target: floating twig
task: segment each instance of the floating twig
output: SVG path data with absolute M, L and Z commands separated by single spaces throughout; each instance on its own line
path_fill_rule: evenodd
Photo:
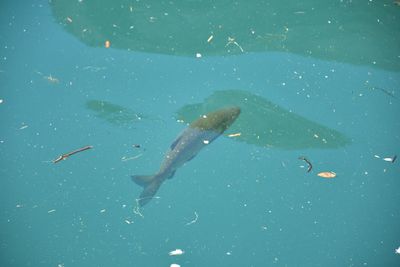
M 390 91 L 384 88 L 379 87 L 375 86 L 371 87 L 372 90 L 378 90 L 389 96 L 393 98 L 398 99 L 396 95 L 395 97 L 394 91 Z
M 307 173 L 308 172 L 310 172 L 311 171 L 313 167 L 311 163 L 306 157 L 302 156 L 301 155 L 298 159 L 305 161 L 308 165 Z
M 228 41 L 225 46 L 226 48 L 227 46 L 232 44 L 237 46 L 241 51 L 242 52 L 244 52 L 243 48 L 236 42 L 234 38 L 230 37 L 228 37 Z
M 93 146 L 86 146 L 84 147 L 83 147 L 79 149 L 73 151 L 62 155 L 57 158 L 58 159 L 53 160 L 53 163 L 58 163 L 59 161 L 67 159 L 68 157 L 72 155 L 89 149 L 93 148 Z
M 142 156 L 143 154 L 141 153 L 135 156 L 129 157 L 124 156 L 121 158 L 121 162 L 122 160 L 123 162 L 136 159 Z
M 133 213 L 140 216 L 140 217 L 144 218 L 144 215 L 141 213 L 140 204 L 139 205 L 140 200 L 149 199 L 159 199 L 162 197 L 156 196 L 152 197 L 147 197 L 139 198 L 135 199 L 136 203 L 135 207 L 133 209 Z
M 191 221 L 185 224 L 187 226 L 197 222 L 198 218 L 198 215 L 196 211 L 194 212 L 195 216 L 195 217 L 196 218 Z
M 233 133 L 228 135 L 228 137 L 237 137 L 241 136 L 241 135 L 240 131 L 239 133 Z

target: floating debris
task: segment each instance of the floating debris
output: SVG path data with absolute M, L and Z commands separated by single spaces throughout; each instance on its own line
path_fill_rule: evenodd
M 51 74 L 48 76 L 43 76 L 43 78 L 47 80 L 51 83 L 59 83 L 59 79 L 55 77 L 54 78 Z
M 144 154 L 140 153 L 142 154 L 139 154 L 135 156 L 129 157 L 124 156 L 121 158 L 121 162 L 122 160 L 123 162 L 136 159 L 142 156 Z
M 0 104 L 1 104 L 5 101 L 3 99 L 0 99 Z
M 174 263 L 169 266 L 171 267 L 181 267 L 179 266 L 181 265 L 177 264 Z
M 237 137 L 241 136 L 241 133 L 232 133 L 234 134 L 229 134 L 228 137 Z
M 400 245 L 396 250 L 395 248 L 395 253 L 398 254 L 400 254 Z
M 72 155 L 89 149 L 93 148 L 93 146 L 86 146 L 84 147 L 83 147 L 79 149 L 73 151 L 62 155 L 57 158 L 58 159 L 53 160 L 53 163 L 58 163 L 59 161 L 67 159 L 68 157 Z
M 51 83 L 59 83 L 59 79 L 55 77 L 54 77 L 50 74 L 51 75 L 47 76 L 42 73 L 38 71 L 34 71 L 39 75 L 43 77 L 43 79 L 44 79 Z
M 396 161 L 397 157 L 397 155 L 395 155 L 392 157 L 386 157 L 382 158 L 378 155 L 374 155 L 375 158 L 381 159 L 387 162 L 395 163 L 394 162 Z
M 195 218 L 191 221 L 185 224 L 187 226 L 197 222 L 198 218 L 198 215 L 196 211 L 193 213 L 195 214 Z
M 319 177 L 328 178 L 332 178 L 336 177 L 336 173 L 331 171 L 327 171 L 329 172 L 321 172 L 317 174 Z
M 236 42 L 234 38 L 230 37 L 228 37 L 228 41 L 225 46 L 226 48 L 229 44 L 230 45 L 232 44 L 236 46 L 241 50 L 239 51 L 244 52 L 243 48 Z
M 55 209 L 52 209 L 48 211 L 48 213 L 52 213 L 56 211 Z
M 102 70 L 106 70 L 107 69 L 106 67 L 90 66 L 86 66 L 81 69 L 83 70 L 88 70 L 92 72 L 97 72 Z
M 196 58 L 201 58 L 202 57 L 201 53 L 196 53 Z
M 368 85 L 368 82 L 365 83 L 365 84 L 368 89 L 381 91 L 382 93 L 386 94 L 386 95 L 396 99 L 398 99 L 398 97 L 394 94 L 395 92 L 394 90 L 388 91 L 390 90 L 381 87 Z
M 169 253 L 170 256 L 174 256 L 183 255 L 184 253 L 184 251 L 180 249 L 175 249 L 177 250 L 174 250 L 170 252 Z
M 106 40 L 104 45 L 106 49 L 107 48 L 111 48 L 110 47 L 111 44 L 109 40 Z
M 135 207 L 133 209 L 133 213 L 143 218 L 144 218 L 144 215 L 141 213 L 140 204 L 139 204 L 141 200 L 148 199 L 159 199 L 162 197 L 156 196 L 152 197 L 147 197 L 139 198 L 135 199 L 136 203 Z
M 144 218 L 144 215 L 141 213 L 140 208 L 138 204 L 138 201 L 136 201 L 137 203 L 135 207 L 133 209 L 133 213 L 140 216 L 140 217 Z
M 28 128 L 28 125 L 24 125 L 19 128 L 21 130 Z
M 106 212 L 106 209 L 102 209 L 101 211 L 100 209 L 100 213 L 102 213 Z
M 396 155 L 392 157 L 389 157 L 383 158 L 383 160 L 389 162 L 394 163 L 397 158 L 397 155 Z
M 306 157 L 302 156 L 301 155 L 298 159 L 305 161 L 308 165 L 307 173 L 308 172 L 310 172 L 311 171 L 313 167 L 311 163 Z

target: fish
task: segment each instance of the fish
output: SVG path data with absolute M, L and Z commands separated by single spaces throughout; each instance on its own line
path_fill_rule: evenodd
M 231 107 L 226 107 L 203 115 L 188 126 L 176 139 L 172 144 L 166 154 L 158 172 L 153 175 L 135 175 L 131 176 L 132 181 L 144 188 L 137 201 L 139 207 L 142 207 L 152 200 L 163 182 L 173 177 L 177 169 L 195 157 L 203 148 L 211 143 L 221 135 L 233 124 L 240 114 L 241 110 L 238 106 Z

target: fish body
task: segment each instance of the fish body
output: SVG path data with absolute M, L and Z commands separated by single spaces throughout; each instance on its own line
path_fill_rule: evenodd
M 184 164 L 194 158 L 200 151 L 203 148 L 212 142 L 218 137 L 236 120 L 240 113 L 240 107 L 229 107 L 212 112 L 204 115 L 189 125 L 176 139 L 172 144 L 163 161 L 157 173 L 153 175 L 135 175 L 131 177 L 133 181 L 144 188 L 144 189 L 138 199 L 138 203 L 141 207 L 148 203 L 154 196 L 163 182 L 167 179 L 171 179 L 174 175 L 176 170 Z

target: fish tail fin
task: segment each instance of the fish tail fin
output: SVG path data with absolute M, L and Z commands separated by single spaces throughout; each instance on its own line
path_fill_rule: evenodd
M 150 201 L 154 196 L 160 187 L 164 179 L 158 179 L 158 175 L 133 175 L 135 176 L 131 176 L 132 181 L 141 186 L 144 188 L 137 201 L 140 207 L 142 207 Z
M 145 187 L 149 184 L 154 180 L 156 175 L 132 175 L 131 178 L 132 181 L 136 183 L 136 184 L 140 186 Z

